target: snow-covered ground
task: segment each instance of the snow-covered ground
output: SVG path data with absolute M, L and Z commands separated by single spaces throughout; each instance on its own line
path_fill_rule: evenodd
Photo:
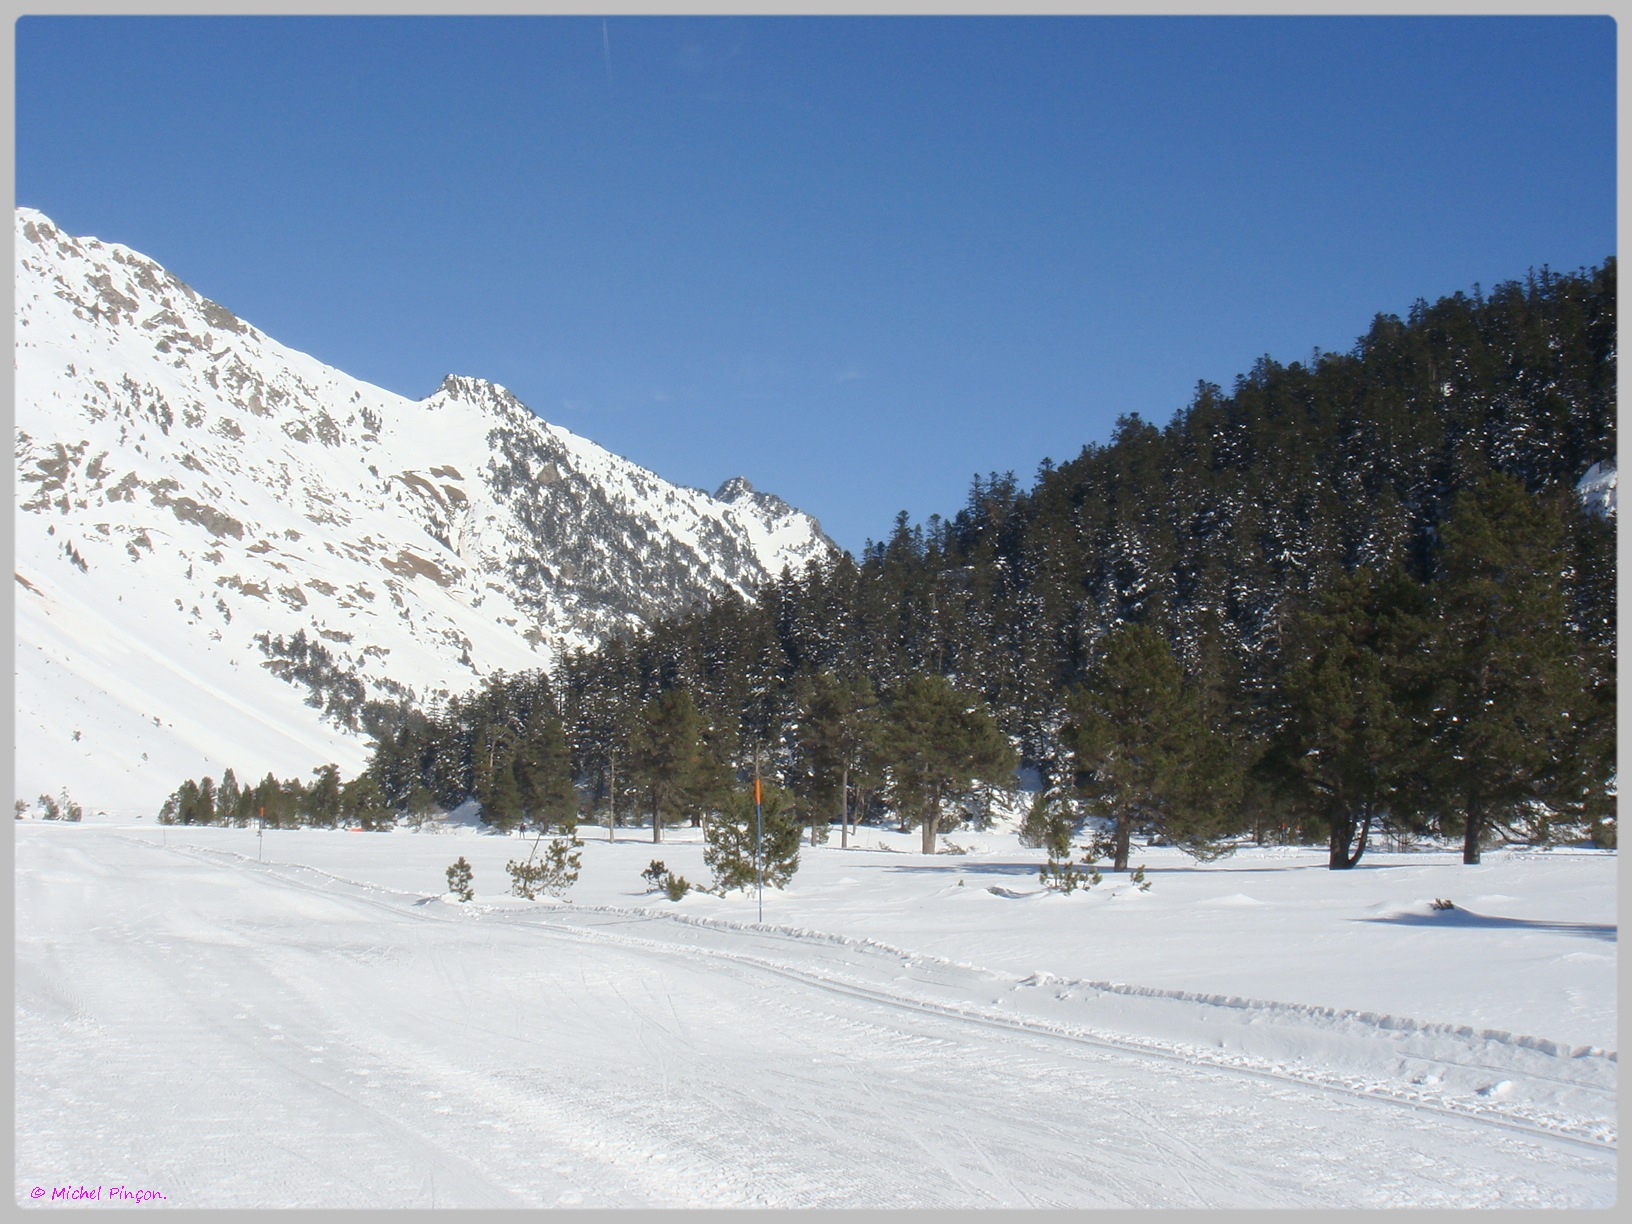
M 706 883 L 699 833 L 584 830 L 583 875 L 565 903 L 509 898 L 504 863 L 528 844 L 464 829 L 380 834 L 155 827 L 151 822 L 66 824 L 17 822 L 16 1198 L 26 1204 L 67 1184 L 156 1190 L 175 1206 L 1294 1207 L 1612 1205 L 1616 1162 L 1615 856 L 1594 852 L 1495 852 L 1468 868 L 1450 851 L 1370 854 L 1357 871 L 1331 874 L 1316 850 L 1252 847 L 1208 866 L 1161 848 L 1144 852 L 1151 890 L 1112 877 L 1086 894 L 1046 894 L 1035 879 L 1042 852 L 1020 848 L 1011 833 L 954 833 L 962 853 L 919 855 L 916 836 L 864 828 L 855 847 L 811 847 L 788 890 L 753 896 L 662 898 L 638 877 L 651 858 Z M 445 868 L 462 854 L 474 866 L 476 899 L 464 906 L 443 895 Z

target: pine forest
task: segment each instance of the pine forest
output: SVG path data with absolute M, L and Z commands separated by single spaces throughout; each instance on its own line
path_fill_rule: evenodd
M 1084 862 L 1126 871 L 1131 837 L 1155 839 L 1210 859 L 1241 839 L 1326 845 L 1332 868 L 1353 867 L 1373 839 L 1457 839 L 1469 864 L 1498 839 L 1614 841 L 1615 522 L 1576 494 L 1584 473 L 1615 458 L 1615 261 L 1572 274 L 1550 272 L 1378 317 L 1352 350 L 1282 364 L 1265 356 L 1228 389 L 1203 382 L 1166 426 L 1124 415 L 1111 438 L 1060 464 L 1044 459 L 1028 485 L 1007 472 L 974 478 L 962 508 L 918 524 L 902 513 L 882 540 L 775 578 L 749 599 L 727 594 L 564 657 L 550 673 L 493 674 L 480 689 L 430 711 L 373 702 L 361 713 L 375 744 L 367 771 L 344 783 L 330 766 L 310 781 L 188 781 L 166 803 L 163 820 L 377 825 L 475 800 L 495 829 L 569 827 L 580 819 L 662 829 L 735 811 L 751 778 L 763 779 L 813 839 L 849 839 L 866 822 L 921 829 L 925 851 L 964 821 L 983 822 L 996 802 L 1029 804 L 1021 836 L 1046 847 L 1057 879 L 1072 880 L 1073 842 L 1088 841 Z M 309 646 L 267 642 L 274 661 L 355 726 L 361 699 L 312 669 Z

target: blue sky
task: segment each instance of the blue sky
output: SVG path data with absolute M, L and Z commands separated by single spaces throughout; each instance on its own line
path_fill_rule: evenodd
M 1012 470 L 1027 484 L 1042 458 L 1069 459 L 1128 411 L 1165 423 L 1204 378 L 1227 386 L 1264 353 L 1284 362 L 1351 347 L 1375 314 L 1548 266 L 1571 271 L 1615 252 L 1615 28 L 1609 17 L 1305 18 L 63 18 L 25 17 L 17 24 L 16 198 L 64 226 L 141 250 L 282 342 L 415 399 L 452 371 L 502 382 L 541 415 L 680 482 L 710 489 L 737 473 L 814 513 L 845 548 L 887 535 L 896 512 L 955 514 L 975 473 Z

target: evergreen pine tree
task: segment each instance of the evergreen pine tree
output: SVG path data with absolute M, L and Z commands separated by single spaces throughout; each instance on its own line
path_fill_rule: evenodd
M 947 804 L 967 794 L 980 783 L 1007 785 L 1016 766 L 1016 756 L 978 696 L 959 690 L 938 674 L 922 674 L 908 679 L 893 696 L 884 725 L 882 753 L 888 764 L 891 793 L 898 811 L 922 829 L 922 853 L 934 854 L 936 836 L 943 821 Z
M 758 817 L 751 791 L 736 791 L 719 811 L 711 813 L 705 821 L 705 862 L 713 874 L 716 891 L 755 889 L 762 871 L 764 884 L 774 888 L 783 889 L 799 868 L 800 826 L 789 794 L 776 786 L 764 785 Z M 755 852 L 756 823 L 762 838 L 758 858 Z
M 216 794 L 213 779 L 206 775 L 199 784 L 195 801 L 188 819 L 183 823 L 210 825 L 216 822 Z
M 373 830 L 387 826 L 391 821 L 391 813 L 378 782 L 372 772 L 366 771 L 342 785 L 339 800 L 340 815 L 347 826 Z
M 1199 690 L 1185 682 L 1183 671 L 1166 639 L 1151 626 L 1135 625 L 1118 628 L 1103 639 L 1101 656 L 1070 700 L 1072 720 L 1063 732 L 1081 770 L 1080 790 L 1091 812 L 1110 821 L 1113 870 L 1126 871 L 1134 826 L 1148 826 L 1197 857 L 1212 857 L 1239 793 L 1239 776 L 1226 746 L 1206 727 Z
M 477 736 L 473 770 L 476 798 L 481 807 L 481 820 L 506 835 L 517 828 L 524 816 L 523 793 L 515 767 L 515 746 L 507 727 L 498 723 L 488 723 Z
M 512 880 L 512 893 L 531 901 L 541 892 L 557 898 L 563 897 L 579 877 L 582 841 L 574 835 L 552 838 L 540 857 L 538 853 L 541 833 L 525 862 L 511 860 L 506 865 Z
M 332 827 L 338 822 L 341 811 L 341 787 L 337 766 L 331 763 L 324 765 L 313 771 L 316 777 L 315 783 L 307 792 L 305 798 L 305 809 L 311 823 L 325 827 Z
M 423 785 L 416 785 L 408 794 L 405 804 L 406 809 L 416 830 L 422 828 L 425 822 L 436 809 L 435 799 Z
M 527 819 L 541 829 L 553 826 L 566 828 L 577 824 L 577 792 L 573 782 L 570 753 L 561 719 L 544 708 L 535 708 L 518 743 L 512 766 L 519 794 L 520 805 Z
M 1558 499 L 1531 496 L 1517 478 L 1492 473 L 1459 498 L 1444 528 L 1439 572 L 1431 588 L 1433 615 L 1428 733 L 1433 747 L 1431 778 L 1459 808 L 1463 826 L 1463 862 L 1478 864 L 1483 840 L 1497 823 L 1517 816 L 1525 804 L 1543 801 L 1569 762 L 1588 694 L 1568 628 L 1564 581 L 1564 518 Z
M 841 827 L 841 846 L 849 846 L 851 807 L 849 797 L 853 787 L 877 783 L 879 722 L 876 696 L 864 674 L 843 681 L 829 671 L 811 676 L 801 695 L 794 772 L 796 783 L 793 789 L 813 813 L 813 819 L 827 820 L 836 814 Z
M 186 825 L 198 823 L 198 809 L 199 787 L 196 781 L 190 778 L 183 781 L 174 794 L 174 810 L 171 822 Z
M 215 823 L 226 824 L 233 823 L 238 816 L 241 799 L 241 791 L 234 772 L 230 766 L 224 772 L 223 777 L 215 797 Z
M 675 687 L 645 703 L 638 712 L 629 733 L 629 773 L 643 792 L 652 818 L 653 842 L 661 842 L 664 821 L 692 809 L 694 804 L 705 801 L 719 789 L 722 765 L 710 757 L 705 740 L 705 726 L 689 690 Z
M 472 887 L 473 873 L 471 866 L 461 855 L 447 870 L 446 874 L 449 892 L 462 902 L 469 902 L 474 896 Z
M 1292 620 L 1285 647 L 1291 662 L 1286 672 L 1287 716 L 1276 748 L 1288 787 L 1327 825 L 1331 869 L 1354 867 L 1363 855 L 1375 820 L 1385 812 L 1397 823 L 1411 819 L 1410 783 L 1420 759 L 1418 727 L 1412 716 L 1413 666 L 1423 647 L 1422 589 L 1397 567 L 1381 576 L 1363 568 L 1332 583 L 1312 607 Z

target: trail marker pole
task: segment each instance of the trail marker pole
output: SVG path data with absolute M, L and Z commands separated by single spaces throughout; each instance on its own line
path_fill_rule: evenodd
M 754 789 L 756 820 L 756 832 L 755 855 L 758 902 L 758 921 L 763 923 L 763 880 L 762 857 L 763 838 L 762 827 L 761 784 L 759 773 L 758 750 L 756 746 L 755 755 L 755 766 Z

